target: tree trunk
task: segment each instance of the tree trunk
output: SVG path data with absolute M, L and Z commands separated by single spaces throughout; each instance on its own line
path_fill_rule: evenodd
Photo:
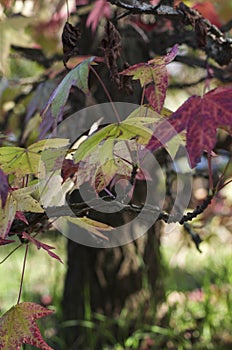
M 138 294 L 145 288 L 151 291 L 153 300 L 156 304 L 163 298 L 162 272 L 159 248 L 160 240 L 160 223 L 156 223 L 149 229 L 148 234 L 125 246 L 108 249 L 97 249 L 83 246 L 69 240 L 68 243 L 68 267 L 65 284 L 62 307 L 63 307 L 63 318 L 70 321 L 81 320 L 85 320 L 87 309 L 91 306 L 91 313 L 97 312 L 102 314 L 111 318 L 119 314 L 125 305 L 134 305 L 133 298 L 136 298 L 142 305 L 143 301 Z M 84 348 L 85 344 L 85 329 L 77 325 L 65 328 L 64 337 L 69 349 L 75 350 Z M 97 339 L 101 342 L 104 339 Z M 134 307 L 138 308 L 138 304 Z

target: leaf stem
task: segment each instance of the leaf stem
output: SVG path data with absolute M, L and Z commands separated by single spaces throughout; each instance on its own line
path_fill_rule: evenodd
M 211 159 L 212 161 L 211 154 L 208 153 L 208 163 L 209 179 L 209 188 L 212 193 L 213 191 L 213 183 L 212 168 L 212 164 Z
M 70 15 L 69 8 L 69 4 L 68 0 L 64 1 L 66 2 L 67 16 L 67 22 L 69 19 Z
M 113 101 L 110 95 L 110 94 L 101 78 L 94 68 L 91 65 L 89 66 L 92 71 L 95 75 L 101 85 L 111 104 L 118 122 L 119 124 L 121 121 L 121 120 L 117 110 L 116 109 Z
M 232 179 L 228 181 L 221 185 L 222 186 L 218 188 L 218 191 L 222 190 L 222 189 L 231 183 L 232 183 Z
M 140 105 L 142 106 L 144 103 L 145 91 L 145 87 L 143 87 L 142 92 L 141 100 Z
M 223 184 L 223 180 L 227 171 L 229 166 L 232 159 L 232 156 L 231 156 L 228 161 L 218 181 L 216 188 L 216 192 L 220 191 L 225 185 L 226 187 L 227 182 L 226 184 Z
M 4 263 L 16 250 L 22 246 L 22 244 L 19 245 L 10 252 L 4 259 L 0 261 L 0 264 Z
M 29 244 L 26 244 L 26 247 L 24 257 L 22 272 L 20 284 L 19 294 L 18 297 L 17 304 L 19 304 L 22 292 L 23 283 L 25 271 L 26 261 L 28 252 Z

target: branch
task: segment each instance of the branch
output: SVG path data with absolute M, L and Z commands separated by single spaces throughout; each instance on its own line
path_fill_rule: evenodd
M 115 213 L 129 213 L 135 216 L 143 212 L 144 216 L 150 217 L 158 214 L 158 220 L 162 220 L 167 223 L 178 222 L 182 225 L 186 222 L 191 220 L 203 212 L 211 202 L 213 196 L 208 195 L 201 205 L 196 207 L 192 212 L 188 212 L 180 221 L 179 216 L 171 215 L 150 204 L 142 205 L 136 205 L 132 203 L 125 204 L 116 199 L 112 200 L 112 196 L 105 196 L 101 198 L 95 198 L 87 202 L 75 203 L 70 203 L 67 205 L 56 207 L 48 207 L 44 213 L 27 213 L 25 215 L 29 225 L 19 220 L 14 220 L 13 224 L 10 231 L 11 234 L 20 233 L 26 230 L 30 229 L 31 233 L 34 230 L 38 231 L 39 227 L 44 226 L 48 219 L 54 218 L 65 217 L 63 216 L 82 217 L 86 216 L 94 219 L 94 218 L 98 212 L 110 215 L 115 211 Z
M 188 7 L 184 3 L 180 3 L 176 8 L 170 5 L 163 5 L 162 1 L 156 6 L 147 3 L 143 1 L 135 0 L 107 0 L 111 3 L 128 10 L 128 14 L 144 14 L 142 13 L 152 14 L 158 18 L 161 17 L 173 20 L 178 20 L 185 25 L 191 25 L 195 32 L 195 37 L 199 48 L 206 52 L 207 56 L 212 58 L 220 65 L 228 65 L 232 59 L 232 39 L 226 37 L 217 27 L 213 25 L 197 11 Z
M 162 16 L 166 17 L 171 16 L 172 18 L 176 16 L 176 18 L 180 16 L 179 12 L 173 8 L 174 7 L 170 5 L 166 5 L 164 1 L 159 1 L 161 2 L 157 5 L 152 5 L 146 2 L 137 0 L 108 0 L 110 3 L 130 11 L 130 13 L 137 14 L 145 14 L 143 13 L 149 14 L 153 14 L 158 16 Z

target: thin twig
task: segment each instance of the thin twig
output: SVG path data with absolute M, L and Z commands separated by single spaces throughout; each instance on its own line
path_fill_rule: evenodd
M 112 109 L 113 109 L 118 122 L 119 124 L 121 121 L 121 120 L 117 110 L 115 107 L 114 103 L 110 95 L 110 94 L 101 78 L 94 68 L 91 65 L 89 66 L 91 70 L 94 74 L 98 80 L 102 87 L 109 100 L 110 104 L 111 102 Z
M 69 4 L 68 0 L 66 0 L 66 4 L 67 14 L 67 22 L 69 19 L 70 15 L 69 8 Z
M 19 304 L 22 292 L 23 283 L 25 271 L 26 261 L 28 252 L 29 244 L 26 244 L 25 254 L 24 257 L 23 266 L 21 278 L 20 285 L 19 293 L 18 297 L 17 304 Z
M 21 244 L 19 245 L 10 252 L 4 259 L 0 261 L 0 264 L 4 263 L 17 249 L 18 251 L 18 247 L 19 248 L 23 245 Z

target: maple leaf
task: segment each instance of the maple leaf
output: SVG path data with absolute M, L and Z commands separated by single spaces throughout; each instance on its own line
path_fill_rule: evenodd
M 89 68 L 90 64 L 94 61 L 95 57 L 96 56 L 92 56 L 79 64 L 68 73 L 56 88 L 51 95 L 42 113 L 43 117 L 49 116 L 49 112 L 51 112 L 51 116 L 57 121 L 59 121 L 62 115 L 64 107 L 67 101 L 71 87 L 75 86 L 81 90 L 85 93 L 88 93 L 89 89 L 88 88 L 88 80 Z
M 23 344 L 29 344 L 34 346 L 40 349 L 47 350 L 53 350 L 43 339 L 38 327 L 35 321 L 40 318 L 44 317 L 53 313 L 53 311 L 47 309 L 40 305 L 30 302 L 24 302 L 14 306 L 3 315 L 0 319 L 0 350 L 19 350 Z
M 5 206 L 0 212 L 0 237 L 5 239 L 9 232 L 14 219 L 17 219 L 27 223 L 26 217 L 24 216 L 23 212 L 33 212 L 40 213 L 44 212 L 44 210 L 36 199 L 33 198 L 31 194 L 37 189 L 36 185 L 31 186 L 19 189 L 15 189 L 11 190 L 10 194 L 7 199 Z
M 166 91 L 168 86 L 168 75 L 166 65 L 170 63 L 175 57 L 178 51 L 178 47 L 176 44 L 167 55 L 163 57 L 157 58 L 151 60 L 146 63 L 142 63 L 136 64 L 120 72 L 120 74 L 125 75 L 132 75 L 134 80 L 140 80 L 141 87 L 145 87 L 145 95 L 152 107 L 159 113 L 163 106 L 166 95 Z
M 200 161 L 203 151 L 211 152 L 216 142 L 216 138 L 217 128 L 224 126 L 232 126 L 232 87 L 219 87 L 209 92 L 202 97 L 195 95 L 191 96 L 179 109 L 163 122 L 159 123 L 154 132 L 147 146 L 149 150 L 153 151 L 163 145 L 168 141 L 176 134 L 186 130 L 186 144 L 190 162 L 192 169 Z
M 23 232 L 22 237 L 26 239 L 32 243 L 36 245 L 37 249 L 41 249 L 41 248 L 45 250 L 50 256 L 59 261 L 62 263 L 63 263 L 59 256 L 52 252 L 51 250 L 55 249 L 55 247 L 48 245 L 40 241 L 39 241 L 27 233 L 25 232 Z
M 49 149 L 57 149 L 61 148 L 67 144 L 67 139 L 63 139 L 59 138 L 57 139 L 53 138 L 55 139 L 42 140 L 32 144 L 27 148 L 16 147 L 12 146 L 0 147 L 0 165 L 3 171 L 7 174 L 16 173 L 19 175 L 24 176 L 29 174 L 33 174 L 37 175 L 39 172 L 42 173 L 44 172 L 44 167 L 41 161 L 41 155 L 44 150 Z
M 147 124 L 153 124 L 162 117 L 150 107 L 145 106 L 141 106 L 134 110 L 124 121 L 119 124 L 110 124 L 90 135 L 81 143 L 76 148 L 75 143 L 72 147 L 73 153 L 73 160 L 67 159 L 63 162 L 62 173 L 63 181 L 75 175 L 75 185 L 78 189 L 84 182 L 89 182 L 92 187 L 99 192 L 105 188 L 110 182 L 116 173 L 130 177 L 132 165 L 132 161 L 128 148 L 128 144 L 131 151 L 137 152 L 138 144 L 146 145 L 151 137 L 152 133 L 150 129 L 144 126 Z M 121 161 L 119 156 L 116 155 L 121 155 Z M 76 165 L 74 160 L 78 162 Z
M 1 205 L 2 209 L 3 209 L 6 203 L 7 198 L 9 190 L 8 178 L 7 177 L 5 173 L 0 168 L 0 191 Z
M 127 119 L 122 122 L 115 124 L 110 124 L 101 129 L 91 136 L 81 144 L 75 152 L 73 157 L 76 162 L 83 161 L 85 157 L 86 157 L 97 148 L 102 141 L 117 140 L 117 141 L 122 140 L 127 140 L 136 139 L 138 144 L 146 144 L 150 137 L 151 133 L 150 129 L 140 125 L 138 126 L 131 121 L 127 124 Z M 104 158 L 104 152 L 99 152 Z

